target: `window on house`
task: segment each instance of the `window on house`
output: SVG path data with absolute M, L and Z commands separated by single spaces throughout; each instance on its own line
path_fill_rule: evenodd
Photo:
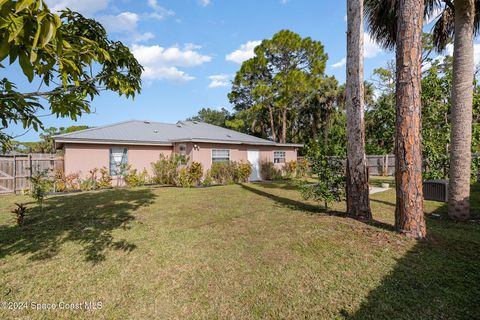
M 128 161 L 128 149 L 126 148 L 120 147 L 110 148 L 110 175 L 113 176 L 117 176 L 122 175 L 127 171 Z
M 212 163 L 217 162 L 226 162 L 230 161 L 230 150 L 226 149 L 216 149 L 212 150 Z
M 286 152 L 284 151 L 274 151 L 274 163 L 285 163 L 286 161 Z
M 181 164 L 186 164 L 187 162 L 187 153 L 186 144 L 179 144 L 178 147 L 178 153 L 182 158 L 181 160 Z

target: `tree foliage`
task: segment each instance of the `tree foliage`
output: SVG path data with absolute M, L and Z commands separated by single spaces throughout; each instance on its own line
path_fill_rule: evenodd
M 0 114 L 0 143 L 5 150 L 10 137 L 5 131 L 11 123 L 21 123 L 23 127 L 38 130 L 44 127 L 37 111 L 47 109 L 52 114 L 58 117 L 69 117 L 74 121 L 83 113 L 90 113 L 90 103 L 101 90 L 110 90 L 126 97 L 131 97 L 140 92 L 142 67 L 134 57 L 128 48 L 120 42 L 109 40 L 105 30 L 96 20 L 85 18 L 80 14 L 67 9 L 57 14 L 51 12 L 43 0 L 0 0 L 0 62 L 4 63 L 6 58 L 8 64 L 18 63 L 28 81 L 38 80 L 45 91 L 21 92 L 16 85 L 7 78 L 0 79 L 0 106 L 2 110 Z M 43 98 L 46 106 L 40 102 Z M 1 68 L 5 67 L 2 63 Z
M 284 143 L 288 140 L 293 140 L 298 130 L 294 131 L 298 112 L 304 103 L 305 98 L 319 88 L 319 84 L 324 80 L 324 74 L 327 58 L 322 44 L 309 38 L 303 38 L 290 30 L 282 30 L 274 35 L 271 39 L 263 40 L 261 44 L 254 49 L 255 56 L 243 63 L 234 80 L 232 90 L 229 95 L 230 102 L 234 105 L 234 109 L 239 113 L 236 126 L 254 134 L 270 138 L 275 141 Z
M 227 109 L 223 108 L 219 110 L 208 108 L 203 108 L 198 111 L 197 115 L 187 118 L 187 121 L 195 121 L 202 122 L 222 127 L 228 127 L 227 123 L 231 118 L 231 114 Z

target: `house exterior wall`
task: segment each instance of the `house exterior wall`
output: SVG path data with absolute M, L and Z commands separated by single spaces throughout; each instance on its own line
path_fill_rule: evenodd
M 66 144 L 64 147 L 64 166 L 66 174 L 78 173 L 81 179 L 85 179 L 88 175 L 90 170 L 97 168 L 99 169 L 103 167 L 109 168 L 110 152 L 110 147 L 124 147 L 128 148 L 128 162 L 133 168 L 141 171 L 145 168 L 151 176 L 152 172 L 151 163 L 157 161 L 162 153 L 168 157 L 172 152 L 172 146 L 151 146 L 129 145 L 114 145 L 92 144 Z
M 110 150 L 111 147 L 124 147 L 128 148 L 128 162 L 132 168 L 141 171 L 145 168 L 150 176 L 152 173 L 151 164 L 159 159 L 161 153 L 166 156 L 170 156 L 174 152 L 178 153 L 179 143 L 177 143 L 172 146 L 158 146 L 124 145 L 90 144 L 72 143 L 68 143 L 64 145 L 64 166 L 66 174 L 78 173 L 81 179 L 87 178 L 91 169 L 104 167 L 109 168 Z M 191 161 L 201 162 L 205 173 L 211 167 L 212 161 L 212 149 L 226 149 L 230 150 L 230 160 L 238 162 L 248 162 L 247 150 L 259 150 L 260 161 L 268 161 L 273 162 L 273 155 L 274 151 L 286 151 L 286 161 L 297 160 L 297 148 L 293 147 L 260 146 L 252 145 L 217 144 L 207 143 L 196 143 L 186 142 L 186 147 L 187 155 Z M 275 164 L 279 169 L 284 164 Z
M 268 161 L 273 162 L 273 155 L 274 151 L 286 151 L 286 161 L 297 160 L 297 148 L 293 147 L 260 146 L 254 145 L 212 144 L 208 143 L 198 143 L 193 145 L 192 151 L 190 157 L 191 161 L 201 162 L 205 171 L 211 167 L 212 161 L 212 150 L 217 149 L 226 149 L 230 150 L 230 160 L 238 162 L 248 162 L 247 150 L 259 150 L 259 161 Z M 275 166 L 279 168 L 283 166 L 283 164 L 275 164 Z

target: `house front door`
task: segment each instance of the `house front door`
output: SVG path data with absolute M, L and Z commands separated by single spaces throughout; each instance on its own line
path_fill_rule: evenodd
M 260 173 L 259 153 L 259 150 L 248 150 L 248 160 L 252 166 L 252 172 L 249 178 L 250 181 L 257 181 L 261 180 Z

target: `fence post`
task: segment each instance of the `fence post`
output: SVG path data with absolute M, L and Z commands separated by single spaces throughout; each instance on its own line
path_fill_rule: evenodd
M 28 190 L 29 189 L 31 189 L 31 179 L 33 174 L 32 170 L 33 170 L 32 166 L 33 168 L 32 159 L 32 155 L 30 154 L 28 154 L 29 168 Z
M 14 155 L 13 158 L 13 193 L 16 194 L 16 178 L 17 174 L 16 161 L 16 155 Z
M 389 160 L 388 154 L 386 154 L 384 158 L 384 176 L 388 176 Z

